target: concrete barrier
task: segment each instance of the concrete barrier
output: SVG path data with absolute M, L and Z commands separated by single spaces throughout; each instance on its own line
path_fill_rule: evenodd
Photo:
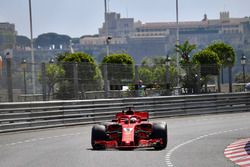
M 0 103 L 0 133 L 23 130 L 27 130 L 45 128 L 65 126 L 74 125 L 78 125 L 94 123 L 105 121 L 109 121 L 114 118 L 115 113 L 122 111 L 128 106 L 133 105 L 137 111 L 148 111 L 150 115 L 150 118 L 154 118 L 200 114 L 220 113 L 229 112 L 248 112 L 250 104 L 250 93 L 243 92 L 241 93 L 219 94 L 205 94 L 199 95 L 177 96 L 142 97 L 138 98 L 107 99 L 91 100 L 58 101 L 36 102 L 3 103 Z

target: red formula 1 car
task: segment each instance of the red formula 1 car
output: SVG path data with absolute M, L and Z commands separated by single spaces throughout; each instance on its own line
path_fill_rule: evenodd
M 132 149 L 140 147 L 154 147 L 157 151 L 166 148 L 167 144 L 167 123 L 151 123 L 147 121 L 149 117 L 148 112 L 143 112 L 135 111 L 130 106 L 127 111 L 116 114 L 116 119 L 109 123 L 98 124 L 93 126 L 92 130 L 91 143 L 94 150 L 97 150 L 109 148 L 128 149 Z

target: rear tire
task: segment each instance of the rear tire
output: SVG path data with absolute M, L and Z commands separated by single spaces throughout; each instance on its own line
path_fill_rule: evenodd
M 159 143 L 154 146 L 155 150 L 161 150 L 166 148 L 168 140 L 167 139 L 167 124 L 165 123 L 154 123 L 152 128 L 152 132 L 151 137 L 153 139 L 162 139 L 162 142 L 164 143 Z
M 100 150 L 105 149 L 105 145 L 97 144 L 95 144 L 95 141 L 100 140 L 105 140 L 103 141 L 107 140 L 106 129 L 104 125 L 94 125 L 92 129 L 91 140 L 91 144 L 93 149 L 96 150 Z

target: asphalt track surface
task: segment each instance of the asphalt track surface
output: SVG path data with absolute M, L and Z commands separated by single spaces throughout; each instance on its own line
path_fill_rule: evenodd
M 90 134 L 92 125 L 60 128 L 32 131 L 4 134 L 0 134 L 0 167 L 89 167 L 126 167 L 130 166 L 137 167 L 173 167 L 231 167 L 238 166 L 224 156 L 224 151 L 227 146 L 237 140 L 250 137 L 250 113 L 238 113 L 235 114 L 201 115 L 197 116 L 181 117 L 151 120 L 157 122 L 166 121 L 168 125 L 169 140 L 167 149 L 160 151 L 156 151 L 152 149 L 139 149 L 132 151 L 106 150 L 107 151 L 93 151 L 90 144 Z

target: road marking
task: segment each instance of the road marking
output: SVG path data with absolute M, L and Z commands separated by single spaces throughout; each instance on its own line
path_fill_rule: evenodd
M 166 156 L 165 157 L 165 161 L 167 165 L 167 167 L 174 167 L 174 165 L 171 161 L 171 155 L 177 150 L 181 147 L 194 142 L 202 139 L 208 137 L 221 134 L 225 133 L 234 132 L 242 130 L 245 130 L 250 129 L 249 127 L 245 127 L 247 128 L 241 128 L 228 130 L 216 132 L 211 133 L 207 134 L 191 139 L 176 146 L 167 152 Z
M 3 144 L 5 145 L 0 145 L 0 148 L 6 146 L 11 146 L 18 145 L 26 143 L 30 143 L 39 141 L 52 139 L 66 137 L 73 136 L 77 136 L 81 134 L 82 133 L 72 133 L 70 134 L 66 134 L 54 136 L 44 137 L 36 138 L 28 139 L 23 141 L 19 141 L 11 143 Z
M 238 140 L 233 143 L 232 143 L 229 145 L 227 147 L 224 151 L 224 155 L 233 162 L 241 167 L 250 167 L 250 138 L 246 138 L 248 139 L 244 139 Z

